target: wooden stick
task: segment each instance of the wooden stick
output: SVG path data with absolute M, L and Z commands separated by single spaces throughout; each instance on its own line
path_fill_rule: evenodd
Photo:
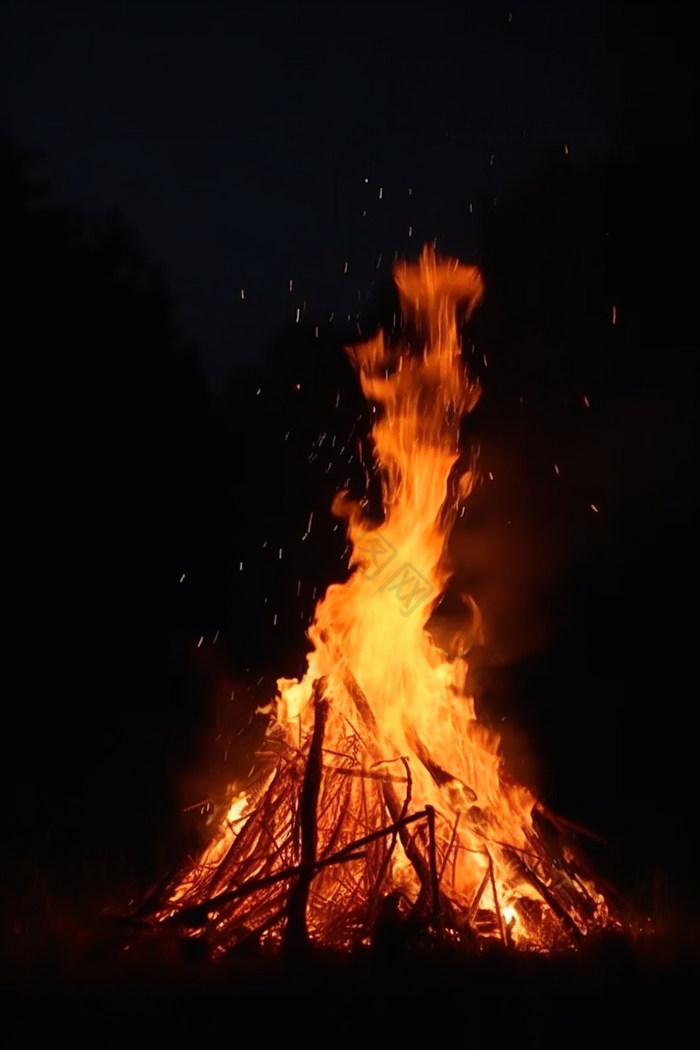
M 489 869 L 490 881 L 494 900 L 494 904 L 499 926 L 500 933 L 504 946 L 508 946 L 508 940 L 505 926 L 501 910 L 497 891 L 493 861 L 491 854 L 488 852 Z
M 199 926 L 204 925 L 209 915 L 220 910 L 223 906 L 231 901 L 248 896 L 281 881 L 297 876 L 303 872 L 303 867 L 296 865 L 283 870 L 243 884 L 233 890 L 222 893 L 206 902 L 182 910 L 172 917 L 171 922 Z M 349 844 L 331 857 L 316 861 L 311 867 L 315 872 L 333 864 L 343 863 L 364 857 L 363 847 L 386 835 L 392 834 L 396 829 L 396 825 L 390 825 Z M 404 826 L 419 820 L 424 820 L 428 814 L 424 810 L 404 818 L 402 822 Z
M 233 890 L 222 893 L 206 902 L 183 909 L 168 920 L 169 924 L 190 926 L 195 928 L 205 925 L 210 916 L 232 901 L 245 898 L 278 882 L 290 879 L 303 873 L 304 869 L 299 866 L 294 866 L 248 882 Z M 315 872 L 335 863 L 344 863 L 365 857 L 365 852 L 340 854 L 323 861 L 318 861 L 312 866 Z
M 315 713 L 313 734 L 307 761 L 300 804 L 301 856 L 302 871 L 291 888 L 288 904 L 288 920 L 284 945 L 290 950 L 301 950 L 309 944 L 306 917 L 310 885 L 316 873 L 314 869 L 317 846 L 317 807 L 323 769 L 322 746 L 329 705 L 324 696 L 326 678 L 320 678 L 313 685 L 313 700 Z
M 426 804 L 427 821 L 429 840 L 429 856 L 432 891 L 432 919 L 436 935 L 441 936 L 440 905 L 439 880 L 437 866 L 437 859 L 435 825 L 435 809 L 431 806 Z
M 539 801 L 536 808 L 560 833 L 569 830 L 588 838 L 606 846 L 608 841 L 596 833 L 575 822 L 554 813 Z
M 564 927 L 578 943 L 584 938 L 580 929 L 563 906 L 559 902 L 554 894 L 518 855 L 505 849 L 503 854 L 516 869 L 537 891 L 561 922 Z
M 470 802 L 477 802 L 477 793 L 469 786 L 439 765 L 433 758 L 428 749 L 418 735 L 416 730 L 404 719 L 404 732 L 409 743 L 417 756 L 438 787 L 442 787 L 450 783 L 455 783 L 459 784 Z
M 449 858 L 451 852 L 457 836 L 458 827 L 461 815 L 459 812 L 457 815 L 452 829 L 451 836 L 438 877 L 440 883 L 441 883 Z
M 490 868 L 488 864 L 485 873 L 474 897 L 469 909 L 468 918 L 470 924 L 476 916 L 481 898 L 490 878 Z
M 324 768 L 338 774 L 353 777 L 360 777 L 364 779 L 370 779 L 387 782 L 407 784 L 407 778 L 393 775 L 374 772 L 367 770 L 358 770 L 326 765 Z
M 340 665 L 343 684 L 368 732 L 367 748 L 375 763 L 380 764 L 384 758 L 379 747 L 380 733 L 374 714 L 366 697 L 340 650 L 330 637 L 327 631 L 321 633 L 321 639 Z M 431 884 L 429 871 L 424 859 L 414 844 L 405 833 L 405 824 L 401 823 L 402 806 L 391 783 L 382 781 L 382 790 L 386 806 L 393 822 L 400 826 L 401 841 L 407 857 L 415 870 L 421 885 L 421 898 L 429 897 Z
M 398 827 L 392 834 L 390 845 L 382 861 L 382 862 L 369 903 L 367 926 L 373 926 L 379 894 L 398 840 L 399 834 Z M 400 823 L 405 820 L 411 800 L 413 782 L 408 758 L 401 757 L 406 771 L 406 792 L 399 820 Z

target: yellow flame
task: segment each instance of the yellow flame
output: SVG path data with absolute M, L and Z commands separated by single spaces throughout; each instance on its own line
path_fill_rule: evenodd
M 458 828 L 458 847 L 451 850 L 448 896 L 467 911 L 479 891 L 516 942 L 533 937 L 519 904 L 539 898 L 531 884 L 514 869 L 513 852 L 531 849 L 533 794 L 503 775 L 498 736 L 477 721 L 473 698 L 467 693 L 469 643 L 458 638 L 452 652 L 442 650 L 425 627 L 451 576 L 446 545 L 459 505 L 475 485 L 474 467 L 464 463 L 459 440 L 461 419 L 475 406 L 480 393 L 463 366 L 458 327 L 459 310 L 468 315 L 484 295 L 479 269 L 436 257 L 427 247 L 416 265 L 398 264 L 394 276 L 415 345 L 389 345 L 382 334 L 348 351 L 367 399 L 376 408 L 373 435 L 377 468 L 381 475 L 385 519 L 379 524 L 366 522 L 361 505 L 339 493 L 334 510 L 346 519 L 353 571 L 346 583 L 331 586 L 317 606 L 309 635 L 313 646 L 302 680 L 280 679 L 269 734 L 297 749 L 301 735 L 313 729 L 312 683 L 323 676 L 329 709 L 324 745 L 342 754 L 349 733 L 367 736 L 347 684 L 354 681 L 371 708 L 375 737 L 360 759 L 365 768 L 376 765 L 378 753 L 385 763 L 407 758 L 412 780 L 412 813 L 432 804 L 439 817 L 436 826 L 439 855 L 448 857 Z M 245 791 L 234 800 L 218 836 L 199 860 L 200 870 L 219 863 L 236 835 L 236 821 L 248 811 Z M 391 872 L 393 887 L 415 897 L 418 884 L 400 844 L 394 855 Z M 351 811 L 344 842 L 357 839 L 370 818 Z M 472 638 L 481 632 L 478 610 L 472 602 Z M 332 896 L 332 868 L 317 877 Z M 319 839 L 332 835 L 320 812 Z M 358 810 L 366 802 L 354 794 Z

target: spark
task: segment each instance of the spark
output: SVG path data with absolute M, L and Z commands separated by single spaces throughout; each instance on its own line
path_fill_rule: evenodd
M 410 238 L 412 235 L 413 231 L 413 227 L 411 226 L 409 226 L 408 235 Z
M 201 636 L 197 644 L 197 647 L 200 648 L 204 640 L 204 636 Z
M 239 571 L 243 571 L 243 561 L 240 561 L 239 566 Z
M 344 268 L 343 272 L 346 273 L 348 272 L 348 263 L 347 260 L 344 264 Z
M 312 525 L 313 517 L 313 512 L 311 512 L 308 523 L 306 531 L 302 537 L 302 541 L 303 543 L 310 534 Z M 297 593 L 298 595 L 298 590 Z
M 186 573 L 183 573 L 180 578 L 179 582 L 181 583 L 184 581 Z
M 280 560 L 282 559 L 283 549 L 281 548 L 279 548 L 278 555 L 278 559 Z
M 300 308 L 297 308 L 296 313 L 296 323 L 298 323 L 300 319 Z
M 590 402 L 587 396 L 583 396 L 583 402 L 586 408 L 590 408 Z
M 244 300 L 245 298 L 245 290 L 241 288 L 240 293 L 241 300 Z
M 617 308 L 614 304 L 612 307 L 612 324 L 615 325 L 617 320 Z
M 490 480 L 492 481 L 494 480 L 494 476 L 492 472 L 490 470 L 488 474 Z
M 383 199 L 383 189 L 381 186 L 379 189 L 379 198 L 380 200 Z
M 217 644 L 216 643 L 219 637 L 220 632 L 221 631 L 217 630 L 214 636 L 213 640 L 213 644 Z
M 554 466 L 554 470 L 557 476 L 560 476 L 560 470 L 559 466 L 555 463 Z
M 259 396 L 261 393 L 262 388 L 258 388 L 257 393 L 256 391 L 256 396 Z
M 591 503 L 590 506 L 592 510 L 596 513 L 599 513 L 599 510 L 595 504 Z
M 293 289 L 293 281 L 291 278 L 289 281 L 289 291 L 291 292 Z
M 273 619 L 273 625 L 277 625 L 278 614 L 276 613 L 275 612 Z

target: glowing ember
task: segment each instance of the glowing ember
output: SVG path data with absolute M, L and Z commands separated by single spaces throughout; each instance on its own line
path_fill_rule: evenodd
M 478 269 L 440 260 L 426 247 L 417 266 L 397 265 L 394 274 L 406 315 L 423 350 L 387 345 L 382 335 L 349 351 L 367 398 L 377 409 L 373 435 L 383 489 L 384 519 L 381 524 L 366 522 L 361 507 L 341 492 L 333 509 L 346 520 L 354 570 L 346 583 L 331 586 L 316 608 L 307 671 L 301 681 L 281 679 L 270 712 L 262 773 L 233 799 L 209 847 L 182 871 L 151 909 L 158 920 L 187 921 L 193 935 L 205 937 L 220 952 L 251 934 L 276 943 L 288 935 L 344 947 L 371 941 L 379 920 L 392 912 L 394 922 L 428 937 L 443 937 L 476 945 L 491 937 L 533 951 L 574 945 L 594 928 L 613 924 L 608 908 L 558 822 L 545 814 L 530 791 L 509 778 L 499 753 L 499 737 L 476 720 L 474 701 L 466 691 L 470 652 L 444 652 L 425 627 L 451 576 L 445 550 L 454 519 L 474 483 L 474 469 L 464 469 L 459 444 L 460 420 L 476 403 L 480 391 L 465 375 L 458 335 L 458 308 L 473 309 L 484 290 Z M 479 617 L 474 604 L 469 637 L 479 640 Z

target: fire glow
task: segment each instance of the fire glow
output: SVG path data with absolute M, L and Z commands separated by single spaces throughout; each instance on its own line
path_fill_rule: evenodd
M 420 939 L 447 939 L 474 947 L 496 939 L 510 947 L 538 951 L 574 947 L 594 929 L 617 925 L 564 824 L 543 809 L 529 789 L 513 781 L 503 764 L 498 735 L 479 722 L 468 689 L 469 651 L 444 651 L 428 631 L 428 620 L 452 577 L 446 553 L 451 528 L 477 477 L 473 465 L 465 467 L 459 440 L 461 419 L 476 405 L 480 391 L 464 371 L 457 320 L 478 305 L 484 290 L 479 269 L 439 259 L 426 247 L 417 265 L 397 264 L 394 275 L 404 313 L 420 346 L 388 345 L 383 335 L 348 350 L 368 402 L 377 407 L 372 435 L 382 485 L 384 520 L 378 524 L 365 520 L 364 506 L 339 493 L 333 511 L 345 520 L 353 570 L 345 583 L 331 586 L 316 608 L 306 672 L 301 680 L 279 679 L 257 776 L 233 798 L 208 847 L 185 866 L 149 906 L 153 919 L 186 924 L 190 935 L 206 939 L 217 954 L 250 937 L 263 943 L 309 942 L 342 948 L 371 944 L 377 928 L 387 916 Z M 465 637 L 480 641 L 480 618 L 471 600 L 473 622 L 465 625 Z

